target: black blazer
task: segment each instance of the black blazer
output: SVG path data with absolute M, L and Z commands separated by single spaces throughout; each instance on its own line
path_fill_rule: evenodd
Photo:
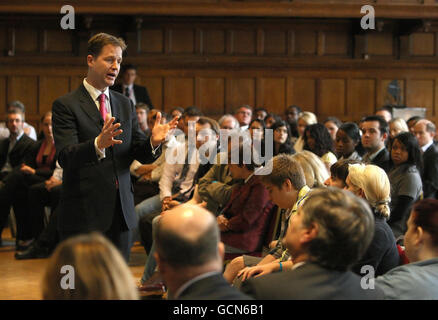
M 365 290 L 361 288 L 361 278 L 350 271 L 342 272 L 327 269 L 313 263 L 307 263 L 293 270 L 274 273 L 257 278 L 249 279 L 242 283 L 242 291 L 247 294 L 257 299 L 268 300 L 368 300 L 383 299 L 383 293 L 379 288 Z
M 143 103 L 147 104 L 152 110 L 153 106 L 151 101 L 146 87 L 137 85 L 134 84 L 133 86 L 135 98 L 136 98 L 136 103 L 142 102 Z M 118 92 L 123 94 L 123 88 L 122 84 L 117 84 L 110 88 L 111 89 Z
M 390 159 L 390 155 L 389 151 L 385 148 L 383 150 L 378 153 L 376 157 L 372 160 L 371 164 L 373 164 L 380 167 L 381 168 L 388 174 L 392 167 Z
M 53 172 L 56 167 L 56 160 L 57 162 L 56 154 L 51 165 L 50 169 L 42 168 L 37 168 L 36 158 L 42 145 L 44 140 L 38 140 L 32 147 L 29 151 L 24 159 L 24 163 L 29 166 L 35 169 L 36 170 L 35 174 L 40 176 L 45 177 L 48 179 L 52 176 Z
M 10 161 L 11 165 L 14 169 L 18 167 L 23 163 L 26 156 L 30 151 L 37 143 L 32 139 L 25 134 L 24 133 L 20 139 L 17 142 L 11 151 L 10 156 Z M 9 147 L 9 142 L 11 141 L 8 138 L 0 140 L 0 171 L 6 163 L 7 159 L 7 155 Z
M 103 121 L 95 103 L 82 84 L 78 89 L 57 99 L 53 104 L 52 113 L 53 129 L 56 149 L 59 163 L 63 169 L 63 186 L 59 204 L 58 226 L 60 231 L 75 232 L 106 231 L 110 228 L 116 207 L 117 192 L 120 196 L 121 208 L 126 225 L 130 229 L 138 225 L 134 209 L 133 189 L 129 171 L 130 165 L 135 158 L 142 163 L 151 163 L 158 157 L 160 152 L 153 156 L 150 142 L 139 128 L 133 104 L 128 98 L 114 91 L 109 90 L 112 114 L 121 125 L 123 133 L 117 137 L 124 143 L 105 149 L 106 157 L 98 161 L 94 144 L 95 139 L 100 133 L 103 125 Z M 115 184 L 118 180 L 118 190 Z
M 188 287 L 179 295 L 178 299 L 181 300 L 249 300 L 253 299 L 245 295 L 232 286 L 223 278 L 222 274 L 215 274 L 213 275 L 195 282 Z
M 438 147 L 436 144 L 432 144 L 423 154 L 423 160 L 424 168 L 422 177 L 424 198 L 433 198 L 438 199 Z

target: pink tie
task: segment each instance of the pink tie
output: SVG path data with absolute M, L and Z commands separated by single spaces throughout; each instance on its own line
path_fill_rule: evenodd
M 102 93 L 99 97 L 99 101 L 100 105 L 99 110 L 102 117 L 105 122 L 106 119 L 106 115 L 107 113 L 105 105 L 105 94 Z

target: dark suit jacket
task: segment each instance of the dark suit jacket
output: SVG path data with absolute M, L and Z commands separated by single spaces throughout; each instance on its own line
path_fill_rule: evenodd
M 245 281 L 242 285 L 242 291 L 247 294 L 257 299 L 268 300 L 362 300 L 383 299 L 383 294 L 379 288 L 365 290 L 361 288 L 361 278 L 350 271 L 344 272 L 329 270 L 313 263 L 307 263 L 293 270 L 274 273 L 257 278 L 253 278 Z
M 178 299 L 181 300 L 249 300 L 253 298 L 245 295 L 232 286 L 223 278 L 222 274 L 216 274 L 195 282 L 188 287 L 179 295 Z
M 128 98 L 114 91 L 109 90 L 112 114 L 121 125 L 123 133 L 117 137 L 124 143 L 105 149 L 106 157 L 98 161 L 93 140 L 100 134 L 103 125 L 103 121 L 95 103 L 82 84 L 78 89 L 56 100 L 53 104 L 53 129 L 58 160 L 63 170 L 63 186 L 59 206 L 58 224 L 61 232 L 72 232 L 107 231 L 111 225 L 117 203 L 117 194 L 119 192 L 122 212 L 126 225 L 130 229 L 137 225 L 137 221 L 134 211 L 133 189 L 130 176 L 129 167 L 132 161 L 136 159 L 143 163 L 149 163 L 159 156 L 159 152 L 153 157 L 151 143 L 139 128 L 133 104 Z M 117 180 L 119 188 L 115 187 Z
M 36 145 L 36 142 L 25 134 L 24 133 L 20 139 L 17 142 L 11 151 L 10 156 L 10 161 L 12 168 L 16 168 L 23 163 L 26 156 L 30 151 L 32 147 Z M 0 171 L 6 163 L 10 140 L 8 138 L 0 140 Z
M 422 177 L 424 198 L 438 198 L 438 145 L 433 144 L 424 152 L 423 157 L 424 168 Z
M 137 103 L 141 102 L 146 104 L 152 108 L 153 108 L 153 106 L 148 93 L 147 88 L 142 86 L 136 85 L 134 84 L 133 86 L 135 98 L 136 98 L 136 103 Z M 122 84 L 115 84 L 111 89 L 115 91 L 119 92 L 123 94 L 123 88 Z
M 56 167 L 56 160 L 57 162 L 56 154 L 52 162 L 50 168 L 38 168 L 37 165 L 37 158 L 39 151 L 42 146 L 44 140 L 38 140 L 32 147 L 27 154 L 24 160 L 24 163 L 29 166 L 35 169 L 36 171 L 36 175 L 44 177 L 48 179 L 52 176 L 53 172 Z
M 380 152 L 378 153 L 376 157 L 372 160 L 372 164 L 379 166 L 381 168 L 387 173 L 390 171 L 392 166 L 391 167 L 390 155 L 389 151 L 385 148 Z

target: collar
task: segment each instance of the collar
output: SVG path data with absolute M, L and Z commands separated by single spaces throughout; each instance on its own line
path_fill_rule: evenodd
M 421 148 L 421 149 L 423 153 L 427 151 L 426 150 L 433 144 L 433 138 L 430 142 L 422 147 Z
M 134 84 L 128 85 L 123 84 L 123 86 L 122 84 L 123 89 L 130 88 L 128 89 L 133 90 L 133 88 Z
M 195 277 L 192 279 L 184 283 L 175 293 L 175 295 L 173 295 L 173 299 L 178 299 L 179 296 L 190 286 L 194 283 L 201 280 L 209 277 L 215 275 L 221 275 L 221 273 L 216 271 L 211 271 L 213 272 L 208 272 Z
M 83 84 L 85 88 L 90 95 L 94 102 L 95 101 L 99 99 L 97 98 L 101 95 L 100 94 L 104 93 L 108 101 L 109 101 L 109 90 L 108 86 L 103 92 L 97 89 L 87 82 L 86 77 L 83 81 Z
M 307 262 L 303 261 L 295 264 L 294 263 L 291 270 L 294 270 L 302 266 Z
M 368 157 L 369 161 L 370 161 L 374 160 L 379 153 L 384 149 L 385 149 L 385 146 L 383 146 L 383 147 L 378 150 L 378 151 L 374 153 L 369 155 Z
M 18 142 L 24 134 L 24 131 L 20 131 L 22 132 L 16 137 L 15 141 Z
M 310 188 L 306 185 L 300 189 L 300 190 L 298 194 L 297 200 L 292 209 L 290 213 L 292 215 L 296 213 L 298 208 L 298 206 L 300 206 L 302 201 L 306 198 L 310 190 Z

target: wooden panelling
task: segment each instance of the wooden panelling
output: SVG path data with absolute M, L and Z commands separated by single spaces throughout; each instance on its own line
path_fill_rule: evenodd
M 38 113 L 41 115 L 48 111 L 52 110 L 52 105 L 54 101 L 59 97 L 68 93 L 69 91 L 69 83 L 70 79 L 66 76 L 44 76 L 40 78 L 39 91 L 39 104 Z
M 326 116 L 331 115 L 340 117 L 344 115 L 345 111 L 345 94 L 346 90 L 345 85 L 345 79 L 320 79 L 320 89 L 318 99 L 317 113 Z
M 294 37 L 295 41 L 294 45 L 295 49 L 295 53 L 298 55 L 315 55 L 317 51 L 317 32 L 316 32 L 312 30 L 300 30 L 295 32 L 294 33 Z
M 195 40 L 194 29 L 184 29 L 172 28 L 169 32 L 169 53 L 194 53 L 195 45 Z
M 257 100 L 256 105 L 259 107 L 264 107 L 272 112 L 280 114 L 284 112 L 286 105 L 286 78 L 262 78 L 258 80 L 257 93 Z
M 11 76 L 8 80 L 8 93 L 7 97 L 8 101 L 19 100 L 24 103 L 26 110 L 26 114 L 38 114 L 38 76 Z
M 163 53 L 164 51 L 164 31 L 161 29 L 144 29 L 142 30 L 141 31 L 141 46 L 140 51 L 144 53 Z
M 427 116 L 433 116 L 434 103 L 435 80 L 412 79 L 408 80 L 407 87 L 407 105 L 413 107 L 422 107 L 427 109 Z
M 334 55 L 345 56 L 349 55 L 350 49 L 350 36 L 347 31 L 328 31 L 324 33 L 324 55 Z
M 257 34 L 255 30 L 234 30 L 231 32 L 232 50 L 232 54 L 248 55 L 252 55 L 256 54 L 257 38 Z
M 301 106 L 307 110 L 315 113 L 316 107 L 316 79 L 297 78 L 293 78 L 290 82 L 291 83 L 288 89 L 292 94 L 288 100 L 288 104 L 295 104 Z
M 146 87 L 148 91 L 149 95 L 149 96 L 154 107 L 154 108 L 161 109 L 163 108 L 163 79 L 160 77 L 137 77 L 137 83 Z
M 205 29 L 202 34 L 202 45 L 203 53 L 208 54 L 224 54 L 225 52 L 226 41 L 225 34 L 225 30 L 213 29 Z
M 413 33 L 411 35 L 410 52 L 412 56 L 434 56 L 435 54 L 435 33 Z
M 70 77 L 70 91 L 76 90 L 83 82 L 83 81 L 86 76 L 84 73 L 84 76 L 74 76 Z
M 352 119 L 358 120 L 364 116 L 374 114 L 376 107 L 376 98 L 375 100 L 376 92 L 376 81 L 373 79 L 352 79 L 349 84 L 347 94 L 347 104 L 346 112 L 347 118 Z
M 264 55 L 283 55 L 287 54 L 287 31 L 281 30 L 269 30 L 269 29 L 264 32 Z
M 3 116 L 6 112 L 5 107 L 3 107 L 1 106 L 6 106 L 7 102 L 6 96 L 6 90 L 7 78 L 4 76 L 0 76 L 0 113 L 2 116 L 0 117 L 0 121 L 2 121 L 4 120 L 4 116 Z
M 240 78 L 237 77 L 233 78 L 226 78 L 226 113 L 233 113 L 235 109 L 241 105 L 246 104 L 254 106 L 256 102 L 256 78 Z
M 24 53 L 37 53 L 39 50 L 39 36 L 38 29 L 34 28 L 17 28 L 15 31 L 15 49 L 17 54 Z
M 198 106 L 207 113 L 207 112 L 211 115 L 220 116 L 224 113 L 225 105 L 225 78 L 198 78 L 196 82 L 196 105 Z
M 73 35 L 70 31 L 52 30 L 46 30 L 45 33 L 46 39 L 45 48 L 46 52 L 59 53 L 72 53 L 72 44 L 73 38 L 72 40 Z
M 378 33 L 375 32 L 367 34 L 366 42 L 367 53 L 371 55 L 380 56 L 389 56 L 393 55 L 393 35 L 389 33 Z
M 188 106 L 194 105 L 194 85 L 194 78 L 188 78 L 186 77 L 176 78 L 169 77 L 165 79 L 164 100 L 164 107 L 167 111 L 176 106 L 179 106 L 184 108 Z

